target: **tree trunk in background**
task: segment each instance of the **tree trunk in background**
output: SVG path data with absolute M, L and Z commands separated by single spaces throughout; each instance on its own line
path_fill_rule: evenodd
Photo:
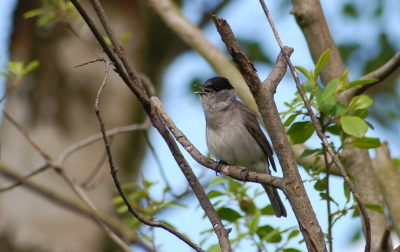
M 35 25 L 36 19 L 22 19 L 22 15 L 27 11 L 40 7 L 40 1 L 20 1 L 15 12 L 11 51 L 11 60 L 18 60 L 26 63 L 36 59 L 40 60 L 40 67 L 24 79 L 17 90 L 10 93 L 5 106 L 13 117 L 26 128 L 34 139 L 55 159 L 67 148 L 91 135 L 99 133 L 99 125 L 93 109 L 95 97 L 104 77 L 104 64 L 99 62 L 78 68 L 73 68 L 78 64 L 104 56 L 92 35 L 85 25 L 81 28 L 73 28 L 80 35 L 79 39 L 64 25 L 55 22 L 39 27 Z M 24 250 L 32 248 L 37 251 L 110 251 L 111 246 L 100 227 L 91 220 L 78 215 L 63 208 L 21 186 L 0 196 L 0 234 L 11 237 L 9 250 L 16 246 Z M 126 0 L 117 2 L 109 1 L 103 3 L 111 24 L 119 36 L 129 31 L 132 35 L 126 47 L 127 54 L 131 55 L 135 69 L 148 75 L 155 85 L 161 82 L 162 71 L 177 53 L 187 49 L 143 2 Z M 144 121 L 144 112 L 134 96 L 112 70 L 100 103 L 100 110 L 107 129 Z M 2 161 L 13 166 L 20 174 L 25 174 L 42 165 L 45 161 L 30 145 L 17 129 L 4 119 L 0 127 L 1 155 Z M 115 163 L 120 170 L 119 176 L 124 183 L 135 181 L 146 149 L 142 132 L 135 132 L 116 137 L 112 143 L 112 149 Z M 66 173 L 80 183 L 90 174 L 104 154 L 104 144 L 100 141 L 73 154 L 64 165 Z M 115 210 L 109 202 L 116 194 L 107 162 L 105 162 L 91 184 L 100 184 L 87 193 L 99 209 L 114 214 Z M 71 197 L 76 198 L 64 181 L 53 171 L 49 170 L 36 176 L 33 180 Z M 0 176 L 0 187 L 10 186 L 10 181 Z M 86 5 L 87 11 L 92 9 Z

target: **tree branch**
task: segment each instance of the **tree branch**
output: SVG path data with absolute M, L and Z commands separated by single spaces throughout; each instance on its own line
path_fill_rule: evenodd
M 250 171 L 244 176 L 242 168 L 236 166 L 220 164 L 206 157 L 199 152 L 195 147 L 186 137 L 176 126 L 168 115 L 163 108 L 161 103 L 157 97 L 152 97 L 151 100 L 152 105 L 156 108 L 157 112 L 164 122 L 175 138 L 196 161 L 200 164 L 215 171 L 235 179 L 239 181 L 246 181 L 258 183 L 267 184 L 274 187 L 279 188 L 284 192 L 285 189 L 281 178 L 266 174 Z
M 153 251 L 153 249 L 147 245 L 144 241 L 140 240 L 136 234 L 130 229 L 126 227 L 118 220 L 106 214 L 100 212 L 94 211 L 80 201 L 74 200 L 67 197 L 62 194 L 57 193 L 53 188 L 47 188 L 40 184 L 29 180 L 25 175 L 20 175 L 14 171 L 15 169 L 11 168 L 4 163 L 0 162 L 0 172 L 6 176 L 29 188 L 38 194 L 60 206 L 62 206 L 66 209 L 82 215 L 89 218 L 96 219 L 102 222 L 112 229 L 119 236 L 126 242 L 130 244 L 134 243 L 139 245 L 147 251 Z
M 329 144 L 325 135 L 322 131 L 316 117 L 306 96 L 302 87 L 296 71 L 293 65 L 290 60 L 289 56 L 284 51 L 284 47 L 282 42 L 279 37 L 272 18 L 269 13 L 268 9 L 263 0 L 260 0 L 260 2 L 266 15 L 268 20 L 275 35 L 275 37 L 281 49 L 285 56 L 291 72 L 294 78 L 296 85 L 298 91 L 306 107 L 312 123 L 318 136 L 322 141 L 322 143 L 325 149 L 329 154 L 336 165 L 349 188 L 357 202 L 364 220 L 365 228 L 366 243 L 365 250 L 367 252 L 371 250 L 371 225 L 369 215 L 364 205 L 363 201 L 357 192 L 354 185 L 348 177 L 343 165 L 339 159 L 337 155 L 333 150 Z M 324 66 L 326 69 L 327 65 Z
M 367 85 L 364 85 L 363 87 L 354 90 L 354 97 L 363 93 L 368 89 L 372 87 L 380 84 L 394 72 L 400 67 L 400 51 L 399 51 L 387 62 L 382 66 L 374 71 L 367 74 L 360 79 L 362 79 L 375 78 L 379 80 L 375 83 Z
M 277 86 L 286 71 L 286 62 L 284 68 L 281 60 L 284 60 L 283 54 L 278 57 L 276 68 L 263 84 L 256 73 L 253 65 L 248 60 L 245 54 L 240 47 L 231 30 L 228 23 L 223 19 L 213 16 L 214 22 L 220 35 L 233 59 L 242 74 L 256 101 L 266 128 L 269 133 L 284 174 L 284 191 L 292 207 L 298 221 L 299 226 L 304 238 L 309 251 L 326 251 L 323 232 L 316 217 L 304 188 L 301 178 L 298 171 L 295 158 L 283 126 L 280 119 L 273 97 Z M 287 53 L 294 50 L 288 48 L 284 49 Z
M 313 61 L 317 62 L 322 53 L 329 49 L 330 49 L 331 53 L 329 58 L 320 72 L 320 76 L 324 84 L 326 84 L 333 79 L 341 76 L 344 71 L 344 66 L 340 55 L 336 45 L 333 40 L 323 13 L 321 5 L 319 0 L 292 0 L 293 6 L 291 12 L 294 16 L 306 39 Z
M 376 149 L 376 158 L 372 161 L 373 165 L 374 173 L 377 179 L 383 195 L 386 204 L 389 211 L 389 215 L 392 222 L 393 227 L 399 238 L 400 236 L 400 203 L 399 199 L 400 185 L 400 180 L 397 168 L 390 156 L 390 152 L 388 148 L 388 144 L 384 141 L 381 146 Z
M 198 52 L 213 68 L 220 76 L 228 77 L 235 88 L 240 98 L 248 107 L 254 111 L 257 111 L 257 107 L 240 73 L 232 62 L 221 50 L 211 43 L 201 30 L 184 17 L 184 16 L 180 11 L 178 6 L 172 0 L 148 0 L 149 4 L 164 21 L 168 27 L 172 29 L 186 44 Z

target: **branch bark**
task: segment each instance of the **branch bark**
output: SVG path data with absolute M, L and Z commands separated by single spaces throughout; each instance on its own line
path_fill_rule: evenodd
M 227 77 L 235 88 L 240 98 L 248 107 L 254 111 L 257 111 L 257 107 L 252 96 L 241 75 L 230 59 L 218 48 L 210 42 L 201 30 L 184 17 L 184 16 L 180 11 L 177 5 L 171 0 L 148 0 L 149 4 L 172 30 L 189 46 L 198 52 L 215 70 L 220 76 Z
M 214 23 L 220 35 L 233 59 L 240 71 L 256 101 L 267 130 L 270 134 L 271 140 L 283 171 L 284 177 L 284 192 L 288 199 L 296 216 L 301 231 L 309 251 L 326 251 L 326 247 L 323 232 L 320 226 L 307 195 L 297 168 L 296 160 L 293 153 L 284 128 L 281 122 L 277 108 L 273 98 L 277 86 L 286 71 L 286 62 L 283 52 L 278 57 L 276 67 L 271 73 L 267 80 L 262 83 L 255 71 L 254 67 L 248 59 L 240 47 L 231 30 L 228 23 L 223 19 L 213 16 Z M 284 50 L 290 54 L 294 50 L 286 47 Z
M 383 194 L 384 200 L 386 203 L 389 213 L 390 218 L 393 224 L 393 227 L 399 238 L 400 236 L 400 202 L 398 193 L 400 192 L 400 180 L 398 170 L 396 166 L 390 156 L 390 152 L 388 148 L 388 145 L 385 141 L 380 147 L 376 149 L 376 157 L 373 161 L 373 165 L 374 173 L 377 179 Z
M 198 180 L 180 151 L 176 143 L 157 114 L 155 108 L 151 106 L 150 101 L 136 72 L 125 55 L 122 47 L 117 40 L 113 31 L 107 20 L 104 10 L 101 5 L 97 0 L 91 0 L 92 5 L 109 37 L 113 46 L 113 51 L 104 43 L 104 39 L 101 36 L 99 31 L 89 16 L 77 0 L 70 0 L 82 16 L 100 44 L 114 64 L 117 71 L 126 84 L 136 96 L 141 103 L 150 119 L 152 124 L 159 132 L 166 142 L 178 165 L 187 179 L 205 212 L 214 211 L 215 210 L 206 195 Z M 100 117 L 100 113 L 97 106 L 96 111 L 101 128 L 101 132 L 103 136 L 110 165 L 111 172 L 116 186 L 121 196 L 128 207 L 129 211 L 139 220 L 140 216 L 134 214 L 134 209 L 131 207 L 120 186 L 116 175 L 118 170 L 113 165 L 112 157 L 104 127 L 104 123 Z M 224 226 L 219 218 L 208 217 L 218 237 L 220 245 L 222 251 L 232 251 L 228 237 L 229 230 L 225 230 Z M 166 226 L 164 228 L 184 241 L 193 248 L 199 251 L 203 250 L 196 245 L 186 240 L 184 236 L 179 236 L 177 231 Z M 98 98 L 95 103 L 98 107 Z M 98 95 L 101 93 L 101 88 Z
M 75 212 L 89 218 L 93 218 L 98 220 L 102 222 L 112 229 L 119 236 L 127 243 L 132 244 L 137 244 L 143 248 L 147 251 L 154 251 L 150 246 L 143 241 L 139 239 L 137 235 L 133 231 L 126 227 L 118 220 L 110 216 L 99 211 L 94 211 L 86 205 L 80 201 L 74 200 L 61 194 L 56 192 L 53 188 L 47 188 L 40 184 L 28 179 L 26 176 L 16 173 L 14 168 L 11 167 L 4 163 L 0 162 L 0 173 L 1 173 L 13 180 L 15 180 L 22 184 L 22 185 L 31 189 L 36 193 L 53 202 L 58 205 L 64 206 L 68 210 Z
M 322 70 L 320 74 L 322 80 L 325 84 L 335 78 L 340 78 L 344 70 L 344 66 L 336 46 L 333 40 L 328 27 L 319 0 L 292 0 L 293 6 L 291 13 L 295 15 L 298 24 L 302 30 L 309 46 L 310 52 L 315 63 L 317 62 L 319 56 L 327 49 L 331 49 L 331 56 Z M 348 166 L 349 172 L 355 176 L 355 190 L 364 196 L 364 202 L 379 204 L 383 207 L 383 202 L 379 187 L 374 179 L 374 174 L 372 169 L 371 160 L 367 150 L 362 150 L 355 147 L 350 144 L 344 145 L 343 156 L 345 162 Z M 372 251 L 377 251 L 379 247 L 380 238 L 388 223 L 384 215 L 378 213 L 367 209 L 368 214 L 373 222 L 371 225 Z M 354 91 L 348 90 L 339 95 L 339 99 L 347 106 L 354 95 Z

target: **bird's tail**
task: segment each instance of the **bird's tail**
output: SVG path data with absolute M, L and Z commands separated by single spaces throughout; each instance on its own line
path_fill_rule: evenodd
M 275 213 L 276 217 L 280 218 L 281 217 L 287 217 L 287 213 L 285 208 L 283 204 L 276 188 L 266 185 L 262 185 L 266 192 L 268 196 Z

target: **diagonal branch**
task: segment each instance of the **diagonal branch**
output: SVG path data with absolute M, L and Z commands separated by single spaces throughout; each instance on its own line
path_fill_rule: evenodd
M 324 236 L 321 228 L 313 210 L 297 168 L 296 160 L 293 153 L 284 128 L 281 122 L 280 118 L 273 96 L 276 90 L 277 85 L 286 70 L 286 63 L 282 64 L 285 60 L 286 55 L 283 51 L 291 53 L 292 49 L 288 48 L 283 49 L 277 61 L 277 69 L 273 71 L 272 75 L 262 84 L 252 64 L 248 60 L 245 54 L 238 44 L 228 23 L 223 19 L 213 16 L 214 22 L 220 35 L 233 59 L 242 74 L 256 101 L 266 128 L 271 138 L 272 143 L 276 152 L 284 174 L 284 191 L 296 216 L 301 231 L 309 251 L 326 251 Z
M 108 69 L 110 62 L 106 62 L 106 67 L 105 76 L 103 82 L 98 91 L 95 102 L 94 106 L 96 115 L 100 124 L 100 129 L 105 146 L 112 177 L 115 185 L 117 189 L 123 200 L 128 208 L 129 212 L 133 214 L 139 221 L 146 225 L 155 227 L 159 227 L 169 232 L 177 237 L 183 241 L 191 247 L 197 251 L 203 251 L 198 245 L 192 242 L 185 236 L 177 231 L 173 228 L 166 224 L 162 222 L 158 222 L 149 220 L 140 216 L 138 212 L 134 209 L 125 193 L 124 192 L 117 176 L 118 168 L 114 164 L 108 139 L 105 129 L 105 124 L 101 117 L 99 106 L 100 96 L 106 85 L 106 81 L 108 76 Z
M 297 89 L 306 107 L 311 120 L 318 136 L 322 141 L 322 143 L 325 149 L 329 154 L 336 165 L 345 181 L 352 193 L 357 202 L 364 220 L 366 241 L 365 251 L 371 251 L 371 224 L 369 216 L 367 211 L 361 198 L 356 191 L 354 185 L 349 178 L 345 170 L 343 165 L 334 150 L 330 146 L 326 136 L 324 134 L 321 129 L 317 119 L 314 113 L 306 96 L 302 87 L 296 71 L 293 65 L 290 60 L 289 56 L 284 51 L 284 47 L 282 41 L 281 41 L 271 16 L 270 15 L 268 9 L 263 0 L 259 0 L 261 4 L 273 31 L 276 39 L 282 51 L 285 55 L 288 64 L 295 81 Z
M 399 51 L 387 62 L 382 66 L 374 71 L 367 74 L 360 79 L 362 79 L 375 78 L 379 80 L 375 83 L 367 85 L 355 90 L 355 96 L 359 95 L 363 93 L 368 89 L 372 87 L 380 84 L 393 73 L 398 69 L 400 68 L 400 51 Z

